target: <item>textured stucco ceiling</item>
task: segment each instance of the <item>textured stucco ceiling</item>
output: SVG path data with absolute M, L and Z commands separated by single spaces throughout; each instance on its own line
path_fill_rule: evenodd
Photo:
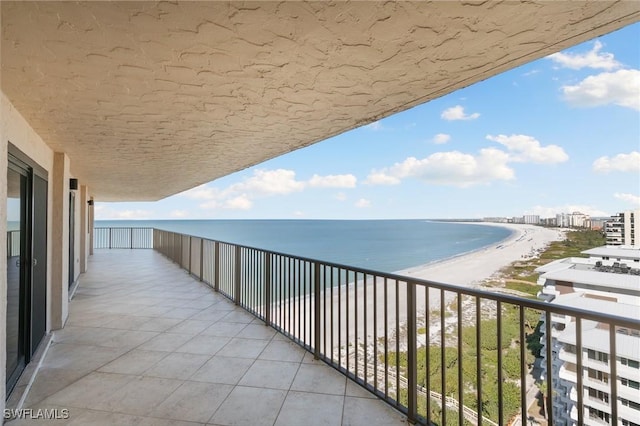
M 401 2 L 315 3 L 285 2 L 234 3 L 212 2 L 1 2 L 2 40 L 1 52 L 2 90 L 49 146 L 70 156 L 74 174 L 89 184 L 98 201 L 159 199 L 427 101 L 519 65 L 640 20 L 639 2 Z

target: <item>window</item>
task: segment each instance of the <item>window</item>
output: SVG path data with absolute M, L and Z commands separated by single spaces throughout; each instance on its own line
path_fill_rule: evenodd
M 622 404 L 622 405 L 627 406 L 633 409 L 640 411 L 640 403 L 639 403 L 622 398 L 620 400 Z
M 640 426 L 640 424 L 634 423 L 630 421 L 623 419 L 622 421 L 622 425 L 625 426 Z
M 623 378 L 621 380 L 621 384 L 623 385 L 631 388 L 640 390 L 640 382 Z
M 607 423 L 609 423 L 610 417 L 609 413 L 606 413 L 600 410 L 595 409 L 591 407 L 589 407 L 589 417 L 592 419 L 597 419 L 605 421 Z
M 626 358 L 621 358 L 621 364 L 627 366 L 631 368 L 640 369 L 640 362 L 635 360 L 631 360 Z
M 591 398 L 594 398 L 604 402 L 607 403 L 609 402 L 609 394 L 595 389 L 589 388 L 589 389 L 588 393 Z
M 589 349 L 588 350 L 588 358 L 594 360 L 600 361 L 601 362 L 608 363 L 608 354 L 601 352 Z
M 588 371 L 588 377 L 595 380 L 600 381 L 604 383 L 608 383 L 608 374 L 600 371 L 589 368 Z

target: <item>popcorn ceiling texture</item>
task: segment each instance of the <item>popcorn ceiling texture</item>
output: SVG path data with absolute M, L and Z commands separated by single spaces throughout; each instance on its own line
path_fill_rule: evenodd
M 73 174 L 89 185 L 95 198 L 101 201 L 146 200 L 159 199 L 433 99 L 506 70 L 639 20 L 640 8 L 638 2 L 417 2 L 302 3 L 298 2 L 156 2 L 2 2 L 2 91 L 50 147 L 69 156 Z

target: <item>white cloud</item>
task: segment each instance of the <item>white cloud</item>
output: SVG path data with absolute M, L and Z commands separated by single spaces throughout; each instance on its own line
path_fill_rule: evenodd
M 539 73 L 541 71 L 537 69 L 533 69 L 533 70 L 523 73 L 522 75 L 526 77 L 534 75 Z
M 341 192 L 337 194 L 336 193 L 335 197 L 337 200 L 342 201 L 346 201 L 347 199 L 347 195 L 345 193 Z
M 355 204 L 356 207 L 361 208 L 367 208 L 371 206 L 371 201 L 364 198 L 360 198 Z
M 457 105 L 458 106 L 451 107 L 443 111 L 440 118 L 450 121 L 459 120 L 471 120 L 479 118 L 480 114 L 479 113 L 465 114 L 463 106 Z
M 374 185 L 396 185 L 401 182 L 399 178 L 387 174 L 383 171 L 372 171 L 368 176 L 364 183 Z
M 188 211 L 186 210 L 174 210 L 170 212 L 170 217 L 177 218 L 184 218 L 188 216 Z
M 435 153 L 423 159 L 418 159 L 411 157 L 386 169 L 372 173 L 368 179 L 369 183 L 393 182 L 399 183 L 401 179 L 410 177 L 419 179 L 431 184 L 450 185 L 460 187 L 468 187 L 480 184 L 487 184 L 496 180 L 510 180 L 514 178 L 514 172 L 507 164 L 509 157 L 507 153 L 493 148 L 481 149 L 479 155 L 466 154 L 456 151 Z
M 191 199 L 202 200 L 210 200 L 215 198 L 220 194 L 217 188 L 210 187 L 204 184 L 178 194 L 179 196 L 183 196 Z
M 640 196 L 632 194 L 626 193 L 616 193 L 615 192 L 614 197 L 620 200 L 624 201 L 628 203 L 636 206 L 640 206 Z
M 305 185 L 304 182 L 296 180 L 294 171 L 284 169 L 268 170 L 256 169 L 251 177 L 242 182 L 230 186 L 227 191 L 250 194 L 254 196 L 282 195 L 303 190 Z
M 226 209 L 239 210 L 250 210 L 253 204 L 251 200 L 244 194 L 225 201 L 222 207 Z
M 331 175 L 321 176 L 314 174 L 308 182 L 309 187 L 330 188 L 354 188 L 356 185 L 357 179 L 354 175 L 350 174 L 336 175 Z
M 305 215 L 304 212 L 300 211 L 301 210 L 297 210 L 293 212 L 293 216 L 298 217 L 303 217 Z
M 142 210 L 138 209 L 134 210 L 126 210 L 120 211 L 113 209 L 103 209 L 98 215 L 98 211 L 96 211 L 96 219 L 149 219 L 153 216 L 153 212 L 146 210 Z
M 365 126 L 369 129 L 376 131 L 383 129 L 382 123 L 379 121 L 375 121 Z
M 600 173 L 608 173 L 613 171 L 626 172 L 640 172 L 640 152 L 634 151 L 628 154 L 619 154 L 611 158 L 607 156 L 600 157 L 593 162 L 593 171 Z
M 577 205 L 567 204 L 561 206 L 549 207 L 537 205 L 533 209 L 528 211 L 528 214 L 540 215 L 540 217 L 545 218 L 555 217 L 557 214 L 578 212 L 589 215 L 593 217 L 602 217 L 609 216 L 610 214 L 592 206 L 586 205 Z
M 567 161 L 569 157 L 560 146 L 554 145 L 541 146 L 540 142 L 531 136 L 523 135 L 496 135 L 498 136 L 487 135 L 486 139 L 499 143 L 507 148 L 509 152 L 509 161 L 520 162 L 530 162 L 542 164 L 553 164 Z
M 637 110 L 640 110 L 640 70 L 631 69 L 629 70 L 619 70 L 615 72 L 605 72 L 597 75 L 589 76 L 576 85 L 568 85 L 562 87 L 562 91 L 567 102 L 575 106 L 582 107 L 593 107 L 612 104 Z
M 451 136 L 447 134 L 441 133 L 439 133 L 434 136 L 432 140 L 434 144 L 444 144 L 448 143 L 451 139 Z
M 607 70 L 611 70 L 621 67 L 620 63 L 614 59 L 614 55 L 610 53 L 600 52 L 603 46 L 601 42 L 595 41 L 593 47 L 590 51 L 583 53 L 569 53 L 559 52 L 546 57 L 562 67 L 577 70 L 584 68 L 602 69 Z

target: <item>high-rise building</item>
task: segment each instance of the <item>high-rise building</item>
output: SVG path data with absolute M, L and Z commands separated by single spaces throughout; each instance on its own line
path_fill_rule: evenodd
M 607 245 L 624 245 L 633 246 L 640 245 L 637 228 L 640 223 L 640 210 L 636 210 L 634 211 L 628 211 L 612 216 L 611 219 L 605 222 L 605 232 Z
M 585 320 L 580 323 L 582 343 L 578 346 L 577 325 L 573 316 L 552 314 L 551 319 L 551 355 L 552 377 L 554 393 L 551 399 L 555 425 L 578 425 L 578 382 L 582 381 L 583 425 L 602 425 L 615 424 L 631 426 L 638 426 L 640 417 L 640 331 L 617 328 L 615 335 L 615 358 L 611 354 L 608 328 L 598 322 Z M 551 303 L 636 319 L 640 319 L 640 248 L 602 247 L 586 251 L 590 258 L 571 258 L 558 260 L 537 269 L 541 274 L 538 282 L 544 286 L 538 297 Z M 582 370 L 577 371 L 577 346 L 581 350 Z M 612 407 L 615 402 L 617 411 L 617 419 L 612 418 Z M 615 382 L 616 400 L 612 400 L 612 390 Z M 545 357 L 548 349 L 544 347 L 541 353 Z M 616 372 L 615 378 L 610 375 L 612 371 Z

